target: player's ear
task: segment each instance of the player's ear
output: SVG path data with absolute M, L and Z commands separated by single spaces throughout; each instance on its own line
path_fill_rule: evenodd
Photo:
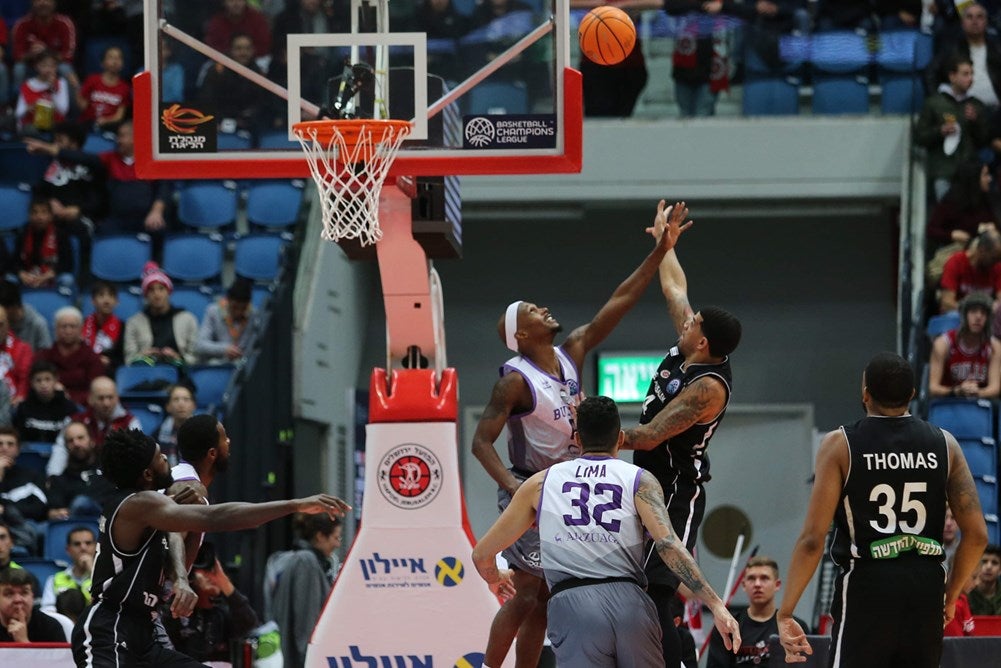
M 615 445 L 616 449 L 620 449 L 624 443 L 625 438 L 625 434 L 624 430 L 620 429 L 618 435 Z

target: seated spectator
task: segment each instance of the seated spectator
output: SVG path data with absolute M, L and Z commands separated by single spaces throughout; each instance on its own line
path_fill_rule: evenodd
M 939 248 L 954 243 L 965 245 L 980 231 L 980 225 L 989 223 L 997 227 L 999 202 L 995 192 L 991 188 L 993 178 L 990 172 L 989 166 L 977 160 L 969 160 L 958 165 L 948 191 L 931 212 L 927 227 L 927 249 L 929 256 Z
M 22 567 L 12 560 L 11 556 L 15 545 L 13 533 L 9 527 L 4 521 L 0 521 L 0 575 L 10 569 L 19 569 Z
M 156 263 L 149 262 L 143 270 L 142 289 L 146 304 L 143 310 L 126 320 L 124 351 L 125 359 L 129 362 L 145 359 L 154 363 L 193 364 L 196 360 L 195 350 L 198 334 L 198 324 L 195 316 L 186 310 L 172 305 L 169 298 L 174 286 L 170 279 Z
M 49 642 L 67 642 L 68 640 L 60 623 L 42 611 L 34 609 L 35 596 L 33 590 L 34 577 L 25 569 L 9 569 L 0 573 L 0 642 L 34 643 Z
M 30 389 L 26 399 L 17 405 L 14 411 L 12 423 L 19 433 L 24 442 L 33 442 L 54 443 L 71 416 L 80 410 L 77 404 L 68 398 L 62 389 L 57 389 L 57 367 L 51 362 L 44 359 L 36 359 L 31 365 L 29 377 Z
M 997 545 L 988 545 L 981 559 L 976 585 L 968 594 L 970 609 L 973 615 L 1001 615 L 1001 587 L 999 587 L 999 575 L 1001 575 L 1001 548 Z
M 194 394 L 189 386 L 181 384 L 176 384 L 168 388 L 167 399 L 165 406 L 166 416 L 157 430 L 155 437 L 159 444 L 163 453 L 172 467 L 178 464 L 181 458 L 178 452 L 177 434 L 180 428 L 194 413 L 196 403 Z
M 85 425 L 99 455 L 101 446 L 111 429 L 141 430 L 141 422 L 121 405 L 115 381 L 107 377 L 98 377 L 92 381 L 88 398 L 88 408 L 72 416 L 71 420 Z M 68 456 L 64 432 L 55 443 L 46 468 L 46 474 L 51 477 L 60 475 L 66 468 Z
M 216 362 L 221 363 L 232 362 L 243 358 L 257 334 L 258 317 L 251 302 L 252 296 L 252 284 L 248 279 L 237 278 L 227 290 L 225 296 L 218 299 L 206 309 L 199 331 L 196 350 L 203 362 Z
M 72 247 L 65 230 L 56 224 L 51 200 L 36 194 L 31 200 L 28 225 L 17 233 L 14 269 L 21 284 L 30 288 L 49 288 L 57 286 L 72 288 L 74 284 Z
M 66 519 L 70 517 L 99 517 L 104 502 L 114 490 L 113 486 L 101 473 L 96 447 L 87 426 L 81 422 L 68 422 L 61 435 L 67 451 L 67 459 L 64 472 L 48 478 L 49 519 L 54 520 Z
M 956 252 L 945 262 L 940 284 L 939 307 L 941 314 L 958 309 L 959 300 L 974 292 L 982 292 L 996 298 L 1001 288 L 1001 236 L 997 230 L 989 230 L 979 234 L 966 250 Z
M 27 75 L 27 67 L 31 60 L 44 50 L 50 51 L 54 54 L 60 75 L 74 88 L 80 87 L 73 66 L 77 49 L 76 29 L 72 21 L 68 16 L 56 12 L 56 0 L 32 0 L 29 12 L 14 24 L 12 31 L 13 59 L 14 63 L 14 86 L 18 88 Z
M 47 518 L 48 499 L 44 491 L 46 487 L 44 477 L 39 473 L 15 463 L 20 452 L 20 440 L 16 430 L 11 427 L 0 427 L 0 504 L 14 506 L 27 523 L 35 529 L 37 535 L 44 535 Z
M 273 606 L 274 616 L 282 635 L 282 648 L 285 665 L 292 666 L 302 665 L 310 638 L 340 566 L 339 560 L 333 552 L 340 546 L 343 527 L 339 518 L 332 518 L 326 515 L 296 516 L 301 539 L 296 544 L 296 552 L 286 560 L 274 590 Z
M 266 57 L 271 53 L 271 29 L 267 17 L 260 11 L 248 5 L 247 0 L 222 0 L 222 10 L 211 17 L 206 26 L 204 42 L 216 50 L 226 53 L 230 48 L 234 37 L 239 34 L 248 36 L 253 49 L 251 59 Z
M 964 298 L 960 305 L 961 326 L 941 335 L 934 341 L 929 363 L 929 393 L 934 397 L 953 396 L 984 398 L 997 398 L 1001 392 L 1001 341 L 991 335 L 989 325 L 992 309 L 992 299 L 983 293 L 972 293 Z
M 210 543 L 203 543 L 192 568 L 191 586 L 198 595 L 198 601 L 191 617 L 179 617 L 169 614 L 169 603 L 161 604 L 161 617 L 164 621 L 168 635 L 177 650 L 199 661 L 229 661 L 231 640 L 246 637 L 248 633 L 262 624 L 245 596 L 237 590 L 214 554 Z
M 28 152 L 34 154 L 48 155 L 53 158 L 42 180 L 36 187 L 38 194 L 51 199 L 56 220 L 70 235 L 78 237 L 85 248 L 89 246 L 89 239 L 95 223 L 105 209 L 105 190 L 103 186 L 103 166 L 98 156 L 81 150 L 86 139 L 86 130 L 78 124 L 66 122 L 57 124 L 53 129 L 53 142 L 47 142 L 30 138 L 24 139 Z
M 143 232 L 153 235 L 156 246 L 162 246 L 163 235 L 168 229 L 168 210 L 172 195 L 172 189 L 169 181 L 139 179 L 135 173 L 133 121 L 127 120 L 116 129 L 116 149 L 99 155 L 106 173 L 109 208 L 107 217 L 97 227 L 101 233 L 123 233 L 134 234 Z
M 88 126 L 92 126 L 99 130 L 110 129 L 123 121 L 131 102 L 131 85 L 121 76 L 124 65 L 124 54 L 118 46 L 111 46 L 104 50 L 101 63 L 102 71 L 88 76 L 77 94 L 77 103 L 81 111 L 79 120 Z
M 173 102 L 183 102 L 185 95 L 185 72 L 183 66 L 173 59 L 173 51 L 170 38 L 162 37 L 160 44 L 161 76 L 161 98 L 164 103 Z
M 928 69 L 929 76 L 928 89 L 931 90 L 947 77 L 948 73 L 943 70 L 958 56 L 970 60 L 973 68 L 973 80 L 967 94 L 978 99 L 990 108 L 998 107 L 1001 90 L 1001 43 L 996 36 L 988 32 L 987 12 L 983 4 L 974 2 L 967 2 L 962 10 L 960 22 L 961 32 L 944 40 L 938 49 L 938 54 Z
M 977 151 L 987 144 L 989 137 L 988 117 L 983 102 L 968 94 L 973 78 L 973 66 L 968 57 L 956 54 L 949 62 L 948 83 L 941 84 L 936 92 L 926 98 L 914 130 L 914 141 L 927 150 L 926 168 L 936 201 L 940 201 L 948 190 L 959 163 L 976 158 Z
M 10 393 L 11 402 L 14 406 L 27 396 L 29 371 L 33 356 L 31 349 L 27 344 L 19 340 L 9 329 L 9 324 L 6 311 L 0 307 L 0 374 Z
M 57 595 L 56 600 L 55 611 L 59 614 L 66 616 L 74 625 L 87 604 L 87 600 L 82 590 L 72 588 L 64 591 Z
M 32 305 L 23 302 L 20 285 L 10 281 L 0 281 L 0 306 L 6 310 L 10 331 L 19 339 L 30 346 L 31 350 L 35 351 L 50 347 L 53 343 L 48 322 Z
M 86 343 L 82 336 L 83 317 L 80 311 L 71 305 L 59 309 L 54 316 L 56 333 L 55 344 L 50 348 L 38 352 L 35 359 L 45 359 L 57 367 L 60 386 L 74 402 L 83 405 L 86 401 L 92 381 L 96 378 L 105 375 L 106 369 L 99 356 Z
M 968 595 L 977 584 L 979 572 L 979 566 L 973 572 L 957 598 L 954 617 L 944 628 L 943 633 L 944 637 L 960 637 L 973 635 L 975 628 L 975 623 L 970 607 Z M 951 572 L 953 565 L 953 556 L 948 556 L 946 562 Z
M 256 134 L 264 129 L 265 120 L 264 108 L 268 101 L 269 93 L 255 83 L 218 63 L 209 61 L 201 73 L 198 84 L 198 101 L 214 110 L 222 132 L 230 133 L 241 130 Z M 264 77 L 265 73 L 254 63 L 254 43 L 251 37 L 242 33 L 235 33 L 226 51 L 233 60 Z
M 57 596 L 67 590 L 74 589 L 80 591 L 88 604 L 91 600 L 91 579 L 98 538 L 91 527 L 81 526 L 71 530 L 66 537 L 65 551 L 69 558 L 70 565 L 64 570 L 49 577 L 42 588 L 41 609 L 56 611 Z
M 54 124 L 64 121 L 70 112 L 71 90 L 67 80 L 58 75 L 58 65 L 56 57 L 51 51 L 43 50 L 31 59 L 34 75 L 20 84 L 15 113 L 18 128 L 22 130 L 43 131 L 51 130 Z
M 118 305 L 118 290 L 114 284 L 106 281 L 98 280 L 91 284 L 91 297 L 94 310 L 84 321 L 82 335 L 87 344 L 100 356 L 102 362 L 110 374 L 123 362 L 124 324 L 114 312 Z
M 748 598 L 749 605 L 746 610 L 735 615 L 740 627 L 741 644 L 738 653 L 727 650 L 717 629 L 713 629 L 710 641 L 707 668 L 728 668 L 739 664 L 769 665 L 769 637 L 778 634 L 776 615 L 778 608 L 775 597 L 782 584 L 777 563 L 769 557 L 757 556 L 748 560 L 741 585 Z M 803 621 L 796 619 L 803 629 L 810 628 Z

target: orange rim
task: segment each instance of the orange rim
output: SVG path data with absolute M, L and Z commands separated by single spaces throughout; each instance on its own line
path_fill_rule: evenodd
M 312 139 L 314 131 L 317 142 L 329 143 L 336 133 L 342 137 L 347 147 L 356 147 L 362 132 L 366 128 L 377 131 L 379 127 L 385 130 L 390 129 L 395 134 L 404 130 L 409 131 L 413 125 L 408 121 L 389 119 L 329 119 L 321 120 L 300 122 L 293 125 L 293 132 L 302 139 Z

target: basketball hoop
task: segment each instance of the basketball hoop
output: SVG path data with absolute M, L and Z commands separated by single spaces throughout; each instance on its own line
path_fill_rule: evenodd
M 304 150 L 311 173 L 320 193 L 323 224 L 322 238 L 335 242 L 341 239 L 358 239 L 363 246 L 377 243 L 382 237 L 378 219 L 380 193 L 392 163 L 411 128 L 410 121 L 370 119 L 308 121 L 294 124 L 293 131 Z

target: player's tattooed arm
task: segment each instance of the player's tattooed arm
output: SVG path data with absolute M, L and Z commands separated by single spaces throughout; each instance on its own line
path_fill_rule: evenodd
M 666 405 L 649 423 L 625 430 L 624 449 L 649 450 L 654 448 L 664 441 L 684 431 L 695 424 L 712 420 L 725 408 L 727 399 L 726 391 L 720 380 L 704 375 L 682 390 L 678 397 Z
M 946 488 L 948 502 L 960 531 L 960 539 L 959 546 L 955 552 L 946 587 L 945 611 L 944 619 L 946 623 L 954 616 L 955 603 L 972 574 L 978 566 L 984 549 L 988 542 L 987 530 L 976 486 L 957 440 L 943 429 L 949 452 L 949 471 Z
M 472 444 L 472 451 L 487 472 L 497 483 L 501 487 L 513 494 L 520 483 L 505 466 L 495 448 L 495 442 L 499 437 L 510 415 L 531 410 L 531 394 L 523 376 L 518 373 L 508 373 L 497 381 L 494 386 L 490 401 L 484 410 L 477 425 Z

